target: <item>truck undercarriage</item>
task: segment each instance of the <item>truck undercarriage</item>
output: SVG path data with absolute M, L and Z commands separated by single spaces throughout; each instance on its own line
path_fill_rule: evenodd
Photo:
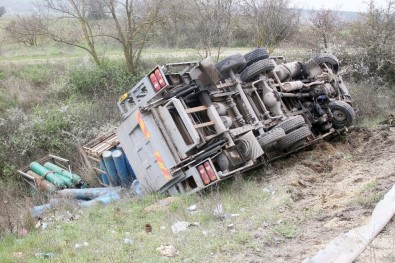
M 318 55 L 305 62 L 298 61 L 287 63 L 281 58 L 273 58 L 263 49 L 257 49 L 245 55 L 236 54 L 214 64 L 209 57 L 200 62 L 191 62 L 167 64 L 155 68 L 127 93 L 120 97 L 118 105 L 124 119 L 117 131 L 117 136 L 142 188 L 146 192 L 167 192 L 172 194 L 196 192 L 231 176 L 268 162 L 302 148 L 322 138 L 342 131 L 352 124 L 355 117 L 350 95 L 338 72 L 340 64 L 335 56 L 327 54 Z

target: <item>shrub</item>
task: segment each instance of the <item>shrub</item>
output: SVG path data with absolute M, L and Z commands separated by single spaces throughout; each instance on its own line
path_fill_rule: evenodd
M 373 78 L 364 81 L 352 82 L 348 83 L 348 86 L 353 99 L 354 106 L 357 108 L 357 119 L 360 123 L 367 119 L 372 119 L 386 115 L 395 109 L 395 89 L 391 88 L 388 84 L 383 83 Z
M 21 182 L 16 183 L 15 181 L 4 181 L 0 181 L 0 239 L 8 234 L 17 234 L 21 235 L 25 234 L 24 231 L 28 231 L 34 227 L 34 222 L 30 215 L 30 207 L 32 203 L 30 198 L 27 195 L 25 190 L 26 190 Z
M 2 168 L 0 171 L 0 178 L 8 177 L 14 172 L 14 168 L 25 165 L 30 161 L 38 158 L 51 152 L 72 160 L 79 158 L 76 154 L 76 146 L 81 144 L 95 137 L 100 133 L 108 130 L 113 127 L 118 119 L 106 111 L 106 107 L 91 101 L 71 100 L 58 104 L 52 103 L 42 106 L 37 106 L 33 108 L 30 115 L 19 108 L 15 108 L 7 110 L 3 119 L 0 119 L 0 128 L 3 132 L 0 135 L 0 165 Z M 111 117 L 101 117 L 102 113 Z
M 107 98 L 112 98 L 117 97 L 124 92 L 132 87 L 135 82 L 141 78 L 133 76 L 128 73 L 124 64 L 117 61 L 104 61 L 101 68 L 92 64 L 88 64 L 76 67 L 69 70 L 67 86 L 69 85 L 73 93 L 96 98 L 106 97 Z

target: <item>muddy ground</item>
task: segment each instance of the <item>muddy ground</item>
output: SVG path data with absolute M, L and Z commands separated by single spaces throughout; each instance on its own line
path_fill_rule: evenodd
M 320 143 L 305 151 L 292 156 L 288 159 L 275 162 L 269 172 L 272 184 L 283 185 L 289 187 L 293 201 L 293 211 L 295 220 L 303 220 L 300 228 L 301 234 L 292 239 L 272 244 L 263 258 L 249 260 L 260 262 L 301 262 L 306 258 L 314 255 L 340 233 L 345 232 L 355 227 L 367 223 L 375 205 L 394 184 L 395 178 L 395 128 L 384 126 L 376 129 L 355 128 L 346 135 L 334 140 Z M 357 261 L 358 263 L 371 262 L 395 262 L 395 222 L 393 219 Z

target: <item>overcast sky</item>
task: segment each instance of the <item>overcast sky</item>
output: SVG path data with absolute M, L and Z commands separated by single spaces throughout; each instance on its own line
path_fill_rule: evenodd
M 332 9 L 344 11 L 353 11 L 358 12 L 365 11 L 367 8 L 367 0 L 293 0 L 295 4 L 297 4 L 299 8 L 312 9 L 319 9 L 323 8 L 328 9 Z M 376 4 L 379 6 L 385 6 L 386 2 L 386 0 L 375 0 Z
M 290 0 L 293 1 L 296 7 L 304 9 L 318 9 L 318 10 L 322 8 L 338 10 L 359 12 L 366 11 L 367 7 L 367 2 L 370 0 Z M 28 12 L 32 10 L 31 2 L 35 0 L 0 0 L 0 6 L 5 6 L 8 14 L 13 14 L 23 12 Z M 385 6 L 387 0 L 374 0 L 378 6 Z M 171 1 L 167 0 L 165 1 Z

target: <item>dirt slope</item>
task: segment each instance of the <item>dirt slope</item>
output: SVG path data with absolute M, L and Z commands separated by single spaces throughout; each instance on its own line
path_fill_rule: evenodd
M 264 257 L 256 261 L 289 262 L 300 262 L 307 257 L 311 257 L 339 234 L 366 223 L 375 205 L 385 193 L 393 186 L 395 179 L 395 133 L 394 128 L 382 127 L 373 130 L 363 129 L 355 129 L 336 141 L 317 144 L 314 148 L 297 154 L 288 159 L 274 163 L 272 169 L 269 173 L 273 173 L 273 184 L 282 184 L 288 187 L 293 201 L 293 211 L 295 219 L 298 220 L 301 234 L 292 239 L 280 241 L 272 245 Z M 360 258 L 357 262 L 395 262 L 395 235 L 395 223 L 392 221 L 372 245 Z

